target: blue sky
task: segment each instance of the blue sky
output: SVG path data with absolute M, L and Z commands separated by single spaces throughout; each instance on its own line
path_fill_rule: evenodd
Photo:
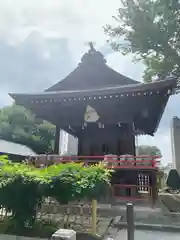
M 143 65 L 140 63 L 132 63 L 132 56 L 123 56 L 119 53 L 113 52 L 106 43 L 107 38 L 104 34 L 102 26 L 112 22 L 112 16 L 115 15 L 120 1 L 116 0 L 111 1 L 106 0 L 39 0 L 8 0 L 0 2 L 0 100 L 0 107 L 11 104 L 11 100 L 8 96 L 7 92 L 34 92 L 43 90 L 60 80 L 76 67 L 76 65 L 80 59 L 81 55 L 87 50 L 87 42 L 91 41 L 95 42 L 96 48 L 101 50 L 106 56 L 108 65 L 123 74 L 140 81 L 142 80 Z M 157 145 L 163 153 L 163 162 L 167 163 L 171 161 L 170 126 L 171 117 L 180 115 L 177 107 L 177 103 L 180 98 L 179 96 L 173 96 L 170 100 L 167 106 L 158 131 L 154 138 L 146 136 L 139 138 L 139 144 Z

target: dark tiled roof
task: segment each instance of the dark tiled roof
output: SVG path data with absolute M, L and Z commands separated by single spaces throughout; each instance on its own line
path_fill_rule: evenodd
M 97 88 L 113 86 L 120 85 L 136 84 L 140 82 L 131 79 L 117 72 L 111 68 L 107 65 L 103 55 L 99 52 L 94 49 L 92 49 L 88 51 L 90 52 L 84 54 L 81 59 L 81 62 L 75 70 L 71 72 L 68 76 L 56 84 L 46 90 L 48 92 L 53 91 L 76 90 L 93 89 Z
M 11 93 L 10 95 L 13 99 L 18 100 L 19 98 L 22 99 L 44 99 L 48 99 L 52 98 L 55 99 L 82 96 L 80 97 L 90 96 L 94 96 L 98 95 L 98 96 L 107 94 L 126 93 L 132 93 L 150 91 L 159 91 L 164 89 L 168 89 L 172 90 L 177 87 L 176 86 L 176 80 L 174 79 L 172 80 L 168 80 L 160 81 L 144 84 L 139 83 L 137 84 L 131 84 L 123 86 L 119 85 L 94 89 L 75 90 L 63 91 L 44 92 L 38 93 L 25 93 L 17 94 Z

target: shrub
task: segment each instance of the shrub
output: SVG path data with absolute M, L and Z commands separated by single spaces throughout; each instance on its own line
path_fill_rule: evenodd
M 39 187 L 42 180 L 37 176 L 35 169 L 29 166 L 23 164 L 17 163 L 5 162 L 6 159 L 1 157 L 2 163 L 3 163 L 0 168 L 0 205 L 8 211 L 12 213 L 12 219 L 13 225 L 17 225 L 16 227 L 28 225 L 32 225 L 36 217 L 36 207 L 41 203 L 42 199 L 42 194 Z
M 167 181 L 166 183 L 169 188 L 173 190 L 179 190 L 180 188 L 180 178 L 179 174 L 176 169 L 171 169 L 168 175 Z
M 67 204 L 69 201 L 78 200 L 85 198 L 92 199 L 92 198 L 97 199 L 105 192 L 109 185 L 109 182 L 111 171 L 104 168 L 104 166 L 100 164 L 92 166 L 85 167 L 81 164 L 77 163 L 67 163 L 65 164 L 54 165 L 42 170 L 41 171 L 41 175 L 46 179 L 46 183 L 44 187 L 44 195 L 54 197 L 60 203 Z
M 98 199 L 108 187 L 110 178 L 111 170 L 105 169 L 103 165 L 96 165 L 87 167 L 83 167 L 83 165 L 78 163 L 71 163 L 54 165 L 43 169 L 37 169 L 34 167 L 20 163 L 13 163 L 7 160 L 4 156 L 0 158 L 0 205 L 8 211 L 12 213 L 12 228 L 18 230 L 27 226 L 33 226 L 36 219 L 36 209 L 41 206 L 43 197 L 53 197 L 60 203 L 67 203 L 74 200 L 80 200 L 84 198 L 93 199 Z

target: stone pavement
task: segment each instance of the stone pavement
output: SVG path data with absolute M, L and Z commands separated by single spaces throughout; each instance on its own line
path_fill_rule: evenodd
M 139 224 L 156 225 L 175 226 L 177 229 L 178 227 L 180 232 L 180 215 L 172 215 L 174 214 L 165 215 L 162 213 L 160 208 L 156 208 L 154 209 L 150 207 L 142 206 L 134 206 L 134 217 L 135 223 Z M 126 221 L 126 206 L 113 206 L 107 205 L 106 207 L 101 205 L 98 207 L 101 208 L 101 211 L 99 212 L 103 212 L 102 210 L 104 207 L 107 214 L 108 211 L 109 213 L 108 217 L 109 216 L 116 217 L 118 216 L 121 216 L 121 221 L 120 219 L 119 224 L 121 223 L 125 223 Z
M 140 206 L 136 205 L 134 208 L 134 217 L 136 229 L 136 235 L 142 236 L 146 233 L 150 237 L 145 240 L 150 240 L 153 233 L 151 232 L 147 232 L 147 230 L 152 231 L 161 231 L 161 233 L 155 232 L 156 233 L 163 237 L 168 234 L 163 235 L 162 231 L 167 232 L 179 232 L 180 236 L 180 216 L 174 215 L 170 215 L 166 216 L 162 213 L 160 208 L 153 209 L 150 207 L 144 206 Z M 100 235 L 108 235 L 112 236 L 117 239 L 116 236 L 120 236 L 124 234 L 122 229 L 125 229 L 127 224 L 126 217 L 126 205 L 118 205 L 114 206 L 106 204 L 98 204 L 98 214 L 97 218 L 98 222 L 97 229 L 97 233 Z M 70 216 L 72 220 L 76 217 L 76 221 L 71 224 L 75 230 L 80 229 L 87 229 L 91 228 L 91 218 L 88 207 L 83 215 L 84 220 L 83 221 L 83 226 L 81 223 L 81 217 L 77 212 L 76 216 Z M 52 218 L 52 219 L 63 223 L 62 218 L 63 220 L 63 214 L 57 211 L 55 214 L 48 214 L 48 219 Z M 119 238 L 119 240 L 124 240 L 123 238 Z M 152 239 L 156 240 L 157 238 Z M 176 234 L 173 236 L 177 236 Z M 161 238 L 157 239 L 161 240 Z
M 146 239 L 147 240 L 179 240 L 180 238 L 180 237 L 179 233 L 160 232 L 156 231 L 144 231 L 136 230 L 135 233 L 135 240 L 142 240 Z M 123 230 L 119 231 L 118 235 L 117 235 L 115 240 L 127 240 L 127 234 L 126 230 Z

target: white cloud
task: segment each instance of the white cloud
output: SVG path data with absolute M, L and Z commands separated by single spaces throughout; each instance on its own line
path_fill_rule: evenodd
M 107 61 L 108 65 L 114 69 L 122 74 L 134 79 L 138 81 L 142 81 L 142 75 L 144 68 L 144 66 L 139 62 L 133 62 L 133 59 L 131 55 L 124 56 L 118 52 L 117 53 L 113 53 L 108 56 Z
M 4 89 L 0 89 L 0 108 L 5 107 L 3 106 L 7 106 L 13 103 L 13 100 L 8 96 L 7 92 L 8 91 Z
M 65 0 L 61 1 L 57 0 L 24 0 L 5 0 L 7 1 L 0 0 L 0 34 L 9 38 L 13 39 L 17 38 L 21 38 L 29 32 L 34 30 L 38 30 L 43 33 L 49 35 L 55 36 L 66 37 L 73 39 L 87 41 L 95 40 L 96 41 L 104 39 L 104 36 L 102 26 L 107 23 L 111 22 L 112 18 L 112 15 L 114 15 L 119 5 L 119 0 L 113 0 L 113 4 L 108 0 Z

